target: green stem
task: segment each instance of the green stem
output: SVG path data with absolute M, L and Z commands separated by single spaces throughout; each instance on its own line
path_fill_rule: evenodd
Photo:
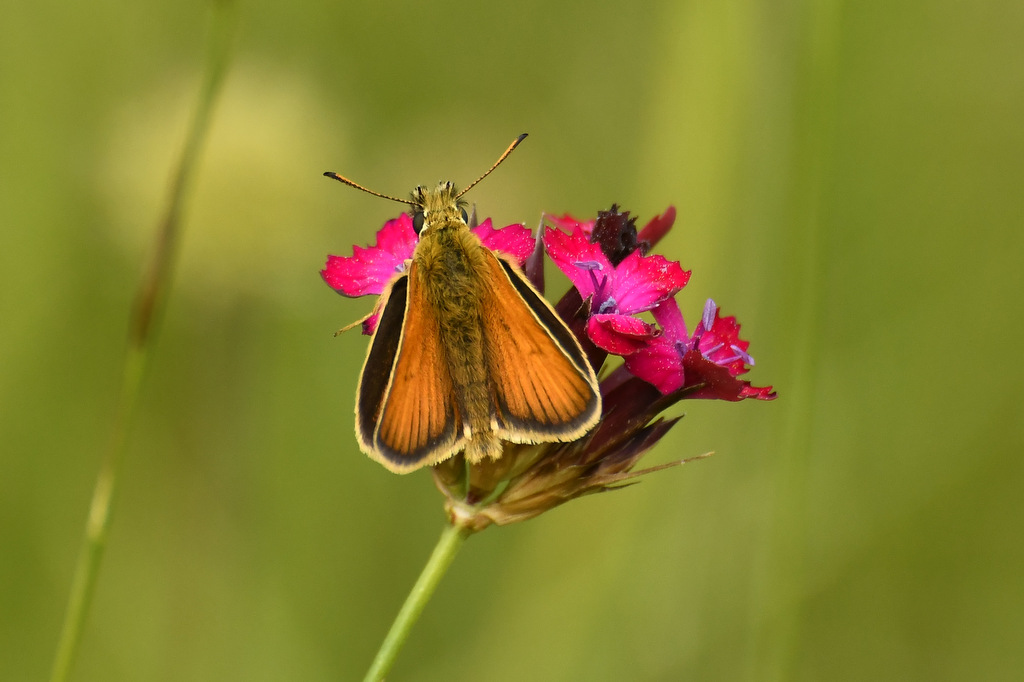
M 165 210 L 155 236 L 153 253 L 140 283 L 132 310 L 121 386 L 110 438 L 95 482 L 81 550 L 77 562 L 51 675 L 51 682 L 63 682 L 69 678 L 78 650 L 94 593 L 108 534 L 120 467 L 151 351 L 154 326 L 160 315 L 173 272 L 184 203 L 190 192 L 199 154 L 208 129 L 215 101 L 227 69 L 234 23 L 233 3 L 224 0 L 213 2 L 214 13 L 208 45 L 204 78 L 197 104 L 174 174 Z
M 428 561 L 405 601 L 382 644 L 369 670 L 364 678 L 364 682 L 378 682 L 384 679 L 394 663 L 411 630 L 464 541 L 473 532 L 467 529 L 449 525 L 444 530 Z

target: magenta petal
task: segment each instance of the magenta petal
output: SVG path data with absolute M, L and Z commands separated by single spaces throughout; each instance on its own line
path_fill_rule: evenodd
M 676 213 L 674 206 L 668 206 L 666 210 L 662 215 L 653 217 L 644 228 L 638 233 L 638 241 L 646 242 L 651 247 L 657 244 L 668 232 L 674 224 Z
M 321 274 L 326 283 L 341 294 L 351 297 L 356 297 L 373 294 L 378 295 L 385 289 L 388 282 L 395 273 L 396 265 L 388 258 L 380 258 L 374 253 L 356 246 L 354 257 L 328 256 L 326 265 Z
M 381 311 L 377 311 L 362 321 L 362 335 L 372 336 L 376 329 L 381 315 Z
M 703 316 L 693 336 L 697 338 L 696 347 L 704 357 L 717 364 L 728 368 L 733 377 L 750 371 L 747 365 L 754 365 L 753 359 L 747 352 L 750 343 L 739 338 L 740 326 L 735 317 L 721 317 L 720 312 L 713 300 L 709 299 L 706 304 Z M 690 346 L 694 345 L 691 341 Z
M 514 259 L 521 268 L 534 249 L 535 242 L 530 229 L 520 224 L 513 224 L 497 230 L 493 228 L 491 219 L 489 218 L 472 230 L 481 240 L 483 244 L 493 251 L 502 253 Z
M 410 217 L 404 214 L 398 218 L 387 222 L 377 235 L 377 245 L 372 247 L 354 247 L 352 257 L 329 256 L 326 265 L 321 274 L 327 284 L 344 295 L 354 297 L 372 294 L 381 294 L 395 275 L 403 270 L 406 260 L 412 256 L 417 240 Z
M 661 327 L 664 337 L 673 342 L 680 340 L 686 341 L 689 337 L 685 321 L 675 298 L 668 298 L 651 311 L 656 323 Z
M 656 327 L 632 316 L 613 314 L 594 314 L 587 322 L 587 333 L 590 339 L 599 347 L 611 353 L 626 356 L 636 352 L 647 346 L 657 333 Z
M 572 233 L 579 229 L 588 237 L 592 233 L 595 222 L 594 220 L 586 221 L 580 221 L 568 214 L 559 217 L 547 214 L 544 214 L 544 218 L 563 232 Z
M 418 237 L 413 228 L 412 218 L 407 214 L 403 213 L 397 218 L 386 222 L 377 235 L 377 247 L 404 261 L 412 256 Z
M 745 385 L 741 392 L 741 398 L 751 398 L 761 400 L 773 400 L 777 398 L 777 393 L 774 391 L 772 386 L 762 387 L 755 387 L 744 381 Z
M 633 375 L 653 385 L 663 394 L 668 394 L 683 386 L 683 368 L 677 345 L 664 335 L 653 340 L 644 348 L 624 358 L 626 368 Z
M 736 338 L 736 334 L 726 335 L 719 335 L 713 332 L 704 334 L 701 338 L 698 347 L 707 358 L 715 363 L 729 368 L 734 376 L 749 371 L 746 364 L 753 364 L 753 359 L 746 353 L 749 343 Z M 734 318 L 721 318 L 725 322 L 730 322 L 738 329 Z M 716 328 L 723 326 L 716 323 Z M 730 336 L 734 339 L 730 342 Z
M 584 300 L 593 295 L 595 291 L 613 272 L 614 268 L 601 250 L 600 245 L 591 243 L 578 224 L 571 234 L 549 227 L 545 228 L 544 239 L 545 248 L 555 264 L 570 280 L 580 293 Z
M 634 251 L 623 260 L 615 270 L 614 282 L 609 295 L 614 299 L 619 312 L 629 314 L 651 310 L 660 303 L 673 296 L 686 285 L 690 277 L 690 272 L 682 269 L 678 262 L 670 261 L 660 255 L 643 257 L 639 251 Z
M 696 351 L 690 350 L 683 358 L 683 363 L 686 387 L 701 386 L 687 398 L 704 399 L 718 399 L 732 401 L 738 401 L 748 398 L 764 400 L 772 400 L 777 397 L 770 387 L 753 387 L 749 382 L 735 378 L 728 367 L 716 364 Z

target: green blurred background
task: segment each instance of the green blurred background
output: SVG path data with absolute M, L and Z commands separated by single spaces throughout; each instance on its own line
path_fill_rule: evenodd
M 717 457 L 654 476 L 623 492 L 582 499 L 526 524 L 486 531 L 468 542 L 418 624 L 390 680 L 853 680 L 1018 679 L 1024 667 L 1024 411 L 1021 394 L 1024 143 L 1024 3 L 1004 1 L 551 3 L 274 3 L 240 2 L 235 56 L 191 197 L 180 264 L 129 446 L 110 541 L 75 680 L 348 680 L 361 675 L 442 528 L 441 500 L 426 472 L 395 477 L 357 451 L 352 431 L 352 395 L 367 339 L 331 332 L 368 311 L 371 301 L 339 298 L 317 276 L 326 256 L 367 242 L 397 207 L 321 178 L 330 169 L 389 194 L 447 177 L 463 184 L 487 167 L 518 132 L 532 135 L 502 169 L 472 192 L 483 216 L 534 226 L 542 211 L 589 216 L 617 201 L 644 220 L 674 203 L 678 226 L 659 249 L 694 272 L 679 301 L 692 321 L 709 295 L 740 320 L 758 364 L 749 378 L 779 390 L 776 403 L 693 403 L 647 464 L 715 450 Z M 110 436 L 129 310 L 199 83 L 210 17 L 202 2 L 101 2 L 4 4 L 0 49 L 0 680 L 39 680 L 48 674 L 99 460 Z

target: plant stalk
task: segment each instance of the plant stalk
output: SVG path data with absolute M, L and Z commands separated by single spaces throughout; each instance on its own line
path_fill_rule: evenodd
M 383 680 L 392 667 L 411 630 L 464 541 L 473 532 L 468 529 L 448 524 L 443 532 L 428 561 L 401 608 L 370 667 L 364 678 L 364 682 L 379 682 Z
M 234 4 L 227 0 L 218 0 L 213 3 L 213 14 L 203 80 L 197 103 L 172 180 L 165 210 L 154 239 L 153 253 L 140 283 L 132 309 L 120 391 L 109 442 L 101 463 L 93 491 L 81 550 L 77 561 L 64 619 L 50 677 L 51 682 L 65 682 L 69 677 L 77 655 L 97 582 L 108 535 L 120 468 L 153 344 L 155 322 L 160 316 L 174 269 L 185 200 L 190 194 L 200 152 L 208 130 L 213 109 L 227 70 L 234 26 Z

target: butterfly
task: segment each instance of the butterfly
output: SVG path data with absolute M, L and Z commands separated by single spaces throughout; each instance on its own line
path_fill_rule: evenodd
M 332 172 L 325 175 L 377 196 L 408 204 L 419 240 L 405 269 L 387 285 L 377 309 L 381 311 L 360 376 L 356 399 L 356 434 L 361 450 L 393 472 L 405 473 L 440 462 L 462 451 L 470 464 L 503 456 L 503 442 L 530 443 L 577 440 L 593 427 L 600 417 L 601 399 L 596 376 L 575 336 L 511 258 L 487 248 L 469 228 L 463 195 L 496 168 L 525 137 L 519 135 L 489 170 L 460 192 L 451 182 L 442 182 L 434 189 L 416 187 L 408 200 L 377 193 Z

